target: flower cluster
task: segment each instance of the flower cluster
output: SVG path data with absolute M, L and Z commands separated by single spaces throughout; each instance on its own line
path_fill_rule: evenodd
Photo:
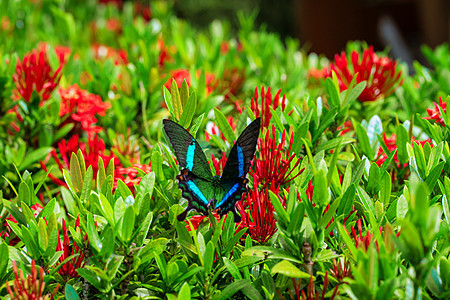
M 70 241 L 65 220 L 63 219 L 62 223 L 63 239 L 60 238 L 60 235 L 58 231 L 58 240 L 56 250 L 58 251 L 62 251 L 62 255 L 61 255 L 57 264 L 58 265 L 62 264 L 66 259 L 73 255 L 78 254 L 78 256 L 72 258 L 61 267 L 58 272 L 63 278 L 67 279 L 79 277 L 78 272 L 77 274 L 76 269 L 83 267 L 84 263 L 84 252 L 75 243 Z M 75 231 L 79 230 L 80 234 L 83 238 L 83 240 L 86 244 L 88 242 L 87 238 L 87 234 L 84 234 L 79 226 L 80 221 L 80 217 L 78 215 L 75 225 L 74 229 Z
M 25 101 L 30 102 L 34 90 L 41 98 L 39 104 L 41 106 L 49 99 L 52 93 L 59 83 L 61 76 L 62 64 L 55 71 L 51 66 L 48 59 L 46 49 L 42 46 L 41 49 L 32 51 L 32 53 L 27 53 L 22 60 L 17 59 L 16 70 L 15 74 L 13 76 L 13 80 L 16 86 L 16 90 L 14 91 L 15 99 L 23 98 Z
M 286 134 L 284 130 L 281 136 L 281 142 L 276 139 L 275 125 L 272 128 L 272 137 L 270 137 L 269 131 L 266 132 L 266 136 L 258 141 L 258 148 L 259 150 L 257 158 L 255 162 L 255 171 L 251 170 L 256 177 L 258 182 L 262 183 L 264 188 L 273 183 L 277 186 L 281 186 L 287 184 L 301 174 L 301 172 L 298 168 L 301 161 L 300 159 L 296 159 L 296 155 L 291 151 L 294 138 L 293 132 L 291 135 L 289 141 L 289 145 L 286 150 Z
M 275 96 L 272 95 L 270 86 L 266 91 L 264 86 L 262 86 L 260 95 L 258 92 L 258 88 L 256 86 L 254 95 L 251 99 L 251 109 L 256 117 L 261 117 L 261 128 L 268 128 L 272 115 L 271 109 L 276 110 L 280 105 L 283 112 L 286 106 L 286 98 L 284 94 L 280 100 L 281 89 L 279 89 Z
M 60 88 L 58 92 L 61 98 L 61 102 L 59 114 L 64 119 L 62 125 L 70 123 L 74 124 L 73 132 L 77 132 L 84 131 L 89 134 L 93 134 L 102 130 L 102 128 L 95 125 L 97 121 L 96 115 L 104 116 L 106 112 L 111 106 L 111 104 L 103 102 L 100 96 L 92 94 L 85 90 L 83 90 L 76 84 L 65 88 Z
M 19 271 L 17 267 L 16 260 L 12 262 L 15 279 L 11 288 L 8 282 L 6 282 L 6 287 L 11 299 L 18 299 L 41 300 L 46 300 L 53 299 L 59 288 L 59 284 L 57 284 L 53 291 L 51 295 L 44 295 L 45 286 L 44 277 L 44 272 L 43 268 L 39 267 L 39 278 L 38 273 L 36 266 L 35 260 L 32 260 L 31 265 L 31 274 L 25 279 L 21 268 Z
M 332 77 L 332 73 L 335 73 L 339 81 L 340 91 L 347 90 L 355 75 L 356 77 L 356 84 L 367 80 L 367 85 L 357 100 L 364 102 L 368 102 L 377 100 L 388 96 L 393 93 L 395 87 L 400 86 L 402 73 L 397 67 L 397 63 L 386 57 L 379 57 L 374 51 L 372 45 L 368 48 L 364 50 L 360 61 L 360 54 L 356 51 L 352 51 L 351 56 L 351 62 L 349 63 L 345 52 L 342 52 L 340 56 L 336 53 L 334 63 L 331 63 L 329 67 L 325 69 L 324 73 L 325 77 Z

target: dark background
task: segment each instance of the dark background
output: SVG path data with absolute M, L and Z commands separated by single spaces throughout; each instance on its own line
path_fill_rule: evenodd
M 302 47 L 308 50 L 322 54 L 332 59 L 334 54 L 344 50 L 347 42 L 353 40 L 364 40 L 378 50 L 389 48 L 393 57 L 400 58 L 409 63 L 414 59 L 424 62 L 420 50 L 420 45 L 424 44 L 433 47 L 449 40 L 449 20 L 450 0 L 281 0 L 277 1 L 261 0 L 175 0 L 175 10 L 179 16 L 188 20 L 195 26 L 203 27 L 215 19 L 226 19 L 230 21 L 233 28 L 237 28 L 238 22 L 236 11 L 241 10 L 250 14 L 254 9 L 258 9 L 257 25 L 266 24 L 267 30 L 279 33 L 282 37 L 290 36 L 300 39 Z

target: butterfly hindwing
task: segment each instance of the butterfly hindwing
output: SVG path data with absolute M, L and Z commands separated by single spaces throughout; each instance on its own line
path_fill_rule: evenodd
M 209 205 L 210 201 L 214 196 L 214 192 L 212 182 L 207 180 L 202 179 L 197 177 L 191 172 L 187 169 L 183 169 L 179 175 L 177 176 L 179 188 L 181 189 L 182 193 L 182 197 L 188 200 L 188 205 L 184 212 L 177 217 L 179 221 L 183 221 L 185 219 L 188 212 L 193 209 L 205 215 L 209 214 L 208 213 Z
M 237 178 L 233 180 L 225 181 L 221 180 L 220 187 L 216 189 L 215 195 L 214 195 L 216 203 L 215 204 L 215 208 L 219 213 L 221 215 L 227 214 L 230 211 L 232 211 L 234 215 L 234 219 L 236 223 L 240 222 L 241 218 L 235 211 L 235 206 L 236 202 L 242 200 L 242 194 L 247 190 L 246 186 L 247 180 L 246 178 Z

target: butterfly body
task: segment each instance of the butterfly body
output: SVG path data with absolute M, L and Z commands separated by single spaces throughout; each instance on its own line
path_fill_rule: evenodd
M 250 163 L 253 158 L 256 148 L 257 139 L 259 135 L 260 119 L 258 118 L 247 127 L 238 139 L 230 152 L 225 165 L 222 176 L 213 176 L 211 170 L 201 147 L 192 135 L 182 127 L 174 122 L 169 120 L 163 121 L 165 131 L 174 151 L 182 170 L 177 177 L 179 188 L 181 189 L 183 197 L 188 200 L 188 205 L 184 212 L 178 216 L 178 220 L 184 220 L 188 212 L 193 209 L 207 216 L 209 208 L 215 209 L 221 216 L 233 210 L 235 218 L 235 222 L 239 222 L 240 218 L 236 213 L 235 208 L 236 202 L 242 200 L 242 195 L 247 189 L 247 181 L 246 176 L 250 167 Z

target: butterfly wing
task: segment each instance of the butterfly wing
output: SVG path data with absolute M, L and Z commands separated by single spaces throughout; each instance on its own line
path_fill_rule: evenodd
M 220 183 L 220 188 L 215 195 L 215 209 L 218 210 L 220 215 L 233 211 L 235 218 L 235 222 L 239 222 L 241 218 L 236 213 L 235 208 L 235 204 L 242 199 L 242 194 L 247 190 L 246 186 L 247 182 L 246 175 L 250 169 L 250 165 L 255 153 L 260 127 L 260 118 L 257 118 L 241 134 L 229 153 L 223 172 Z
M 260 123 L 261 119 L 257 118 L 243 131 L 232 148 L 227 158 L 227 161 L 224 167 L 222 175 L 222 181 L 226 182 L 232 180 L 236 179 L 238 177 L 244 177 L 248 172 L 250 168 L 251 160 L 253 159 L 255 152 L 260 129 Z
M 246 186 L 248 181 L 245 177 L 243 178 L 239 177 L 232 180 L 225 181 L 221 180 L 220 185 L 216 190 L 214 196 L 216 200 L 215 208 L 221 216 L 222 215 L 226 214 L 230 211 L 232 211 L 234 215 L 234 221 L 237 223 L 241 221 L 241 217 L 237 214 L 235 208 L 235 204 L 242 199 L 242 194 L 248 190 Z
M 183 213 L 177 216 L 178 221 L 183 221 L 186 217 L 188 212 L 193 209 L 207 216 L 210 201 L 214 196 L 213 182 L 196 177 L 195 175 L 187 169 L 183 169 L 179 175 L 177 176 L 179 188 L 181 189 L 183 197 L 188 200 L 188 205 Z
M 180 166 L 182 169 L 180 173 L 177 177 L 179 187 L 182 191 L 182 196 L 188 200 L 188 205 L 184 212 L 177 217 L 179 221 L 183 221 L 190 210 L 194 209 L 201 213 L 207 215 L 210 201 L 214 196 L 214 190 L 212 184 L 212 173 L 206 158 L 201 147 L 192 135 L 181 126 L 170 120 L 163 120 L 164 129 L 174 151 Z
M 195 139 L 186 129 L 174 122 L 166 119 L 163 122 L 164 129 L 174 151 L 181 168 L 185 168 L 192 172 L 197 177 L 209 181 L 212 179 L 212 175 L 210 167 L 201 147 Z

